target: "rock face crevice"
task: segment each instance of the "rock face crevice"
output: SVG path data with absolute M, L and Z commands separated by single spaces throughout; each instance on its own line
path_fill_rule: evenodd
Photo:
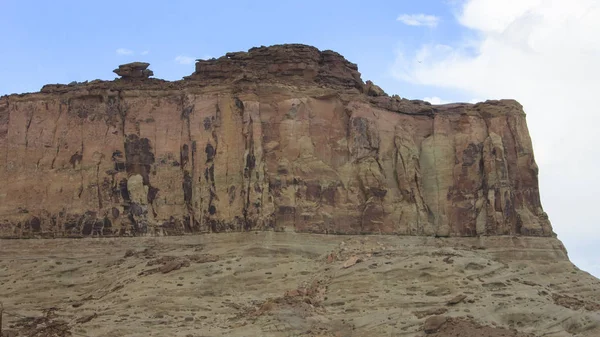
M 347 234 L 366 233 L 435 236 L 518 235 L 553 236 L 552 228 L 540 204 L 536 166 L 522 106 L 512 99 L 471 104 L 434 105 L 387 95 L 371 81 L 363 82 L 357 67 L 337 53 L 302 45 L 283 45 L 256 48 L 215 59 L 197 61 L 195 72 L 184 80 L 171 82 L 152 78 L 147 64 L 135 63 L 118 68 L 121 79 L 46 86 L 38 93 L 4 96 L 0 98 L 0 224 L 0 237 L 47 237 L 133 235 L 172 235 L 188 233 L 265 230 Z

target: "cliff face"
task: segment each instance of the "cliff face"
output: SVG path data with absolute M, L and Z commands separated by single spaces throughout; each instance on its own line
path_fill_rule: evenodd
M 171 82 L 148 78 L 153 72 L 135 68 L 135 76 L 122 75 L 122 79 L 65 85 L 47 85 L 38 93 L 0 97 L 0 237 L 115 235 L 170 235 L 186 233 L 258 230 L 278 230 L 325 233 L 372 233 L 414 235 L 463 236 L 514 234 L 551 237 L 553 231 L 540 203 L 535 163 L 522 106 L 511 99 L 473 104 L 434 105 L 388 96 L 372 82 L 362 83 L 357 67 L 336 53 L 301 45 L 287 45 L 257 48 L 197 63 L 195 73 L 181 81 Z

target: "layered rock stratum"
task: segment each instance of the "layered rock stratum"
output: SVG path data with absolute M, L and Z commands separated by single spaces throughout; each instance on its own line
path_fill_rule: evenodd
M 554 236 L 553 231 L 540 202 L 536 166 L 522 106 L 513 100 L 437 105 L 388 95 L 371 81 L 363 82 L 356 66 L 339 54 L 303 45 L 277 45 L 228 54 L 217 59 L 197 60 L 195 72 L 182 80 L 171 82 L 152 78 L 147 63 L 135 62 L 115 69 L 121 79 L 44 86 L 40 92 L 0 97 L 0 178 L 0 237 L 42 237 L 168 235 L 188 233 L 265 230 L 345 234 L 392 234 L 426 236 L 462 236 L 503 235 Z

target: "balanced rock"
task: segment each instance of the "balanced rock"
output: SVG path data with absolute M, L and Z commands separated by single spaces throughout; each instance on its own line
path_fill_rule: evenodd
M 120 76 L 124 79 L 144 79 L 154 75 L 152 71 L 148 69 L 149 63 L 141 62 L 133 62 L 121 65 L 120 65 L 118 69 L 113 70 L 113 72 Z

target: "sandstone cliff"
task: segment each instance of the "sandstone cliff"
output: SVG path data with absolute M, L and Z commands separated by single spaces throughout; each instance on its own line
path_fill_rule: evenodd
M 0 97 L 0 237 L 119 235 L 170 235 L 186 233 L 263 230 L 350 234 L 355 233 L 454 236 L 505 235 L 553 236 L 552 228 L 540 204 L 536 166 L 521 104 L 511 100 L 491 101 L 475 104 L 431 105 L 425 102 L 390 97 L 370 81 L 363 82 L 357 67 L 336 53 L 299 44 L 255 48 L 196 63 L 196 72 L 180 81 L 170 82 L 152 78 L 147 64 L 137 63 L 114 70 L 123 77 L 117 80 L 43 86 L 41 92 Z

